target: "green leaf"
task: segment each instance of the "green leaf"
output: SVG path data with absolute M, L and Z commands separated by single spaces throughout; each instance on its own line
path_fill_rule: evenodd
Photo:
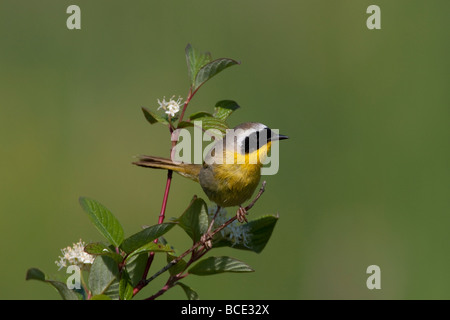
M 220 232 L 215 235 L 213 239 L 213 248 L 226 246 L 238 249 L 248 250 L 259 253 L 264 249 L 272 234 L 274 228 L 278 220 L 278 216 L 266 215 L 251 221 L 238 227 L 237 234 L 245 234 L 245 243 L 237 243 L 235 242 L 227 236 L 224 237 Z M 226 228 L 224 230 L 226 233 Z
M 227 129 L 229 128 L 227 124 L 223 120 L 213 117 L 205 116 L 203 117 L 195 118 L 195 120 L 191 121 L 183 121 L 179 123 L 177 129 L 182 128 L 193 127 L 195 126 L 201 129 L 206 132 L 208 130 L 217 130 L 223 135 L 225 134 Z
M 146 244 L 133 251 L 127 258 L 127 260 L 132 256 L 147 252 L 169 252 L 173 251 L 171 247 L 169 245 L 165 245 L 158 243 L 150 242 Z
M 212 117 L 214 116 L 210 113 L 201 111 L 202 112 L 197 112 L 190 115 L 189 118 L 191 121 L 199 118 L 206 117 Z
M 161 123 L 167 125 L 169 124 L 168 120 L 166 118 L 162 117 L 157 114 L 150 111 L 147 108 L 143 107 L 141 108 L 143 112 L 145 117 L 150 124 Z
M 201 68 L 212 60 L 211 54 L 208 52 L 202 53 L 196 50 L 189 43 L 185 49 L 186 60 L 188 68 L 188 73 L 192 88 L 194 86 L 196 77 L 198 72 Z
M 116 261 L 117 263 L 121 263 L 123 261 L 123 257 L 115 252 L 111 251 L 111 249 L 102 243 L 98 242 L 96 243 L 91 243 L 87 245 L 84 249 L 84 251 L 92 255 L 102 255 L 110 257 Z
M 198 296 L 197 292 L 196 292 L 190 287 L 180 282 L 177 282 L 176 285 L 179 285 L 184 291 L 189 301 L 190 300 L 199 300 L 199 296 Z
M 217 118 L 211 117 L 203 117 L 195 119 L 196 122 L 201 120 L 201 125 L 203 130 L 205 131 L 210 130 L 217 130 L 221 132 L 223 134 L 225 134 L 227 129 L 229 128 L 227 124 L 222 120 Z
M 132 286 L 134 287 L 139 283 L 142 278 L 142 276 L 146 267 L 148 257 L 148 253 L 142 253 L 144 254 L 134 255 L 128 259 L 125 267 L 129 275 Z
M 181 260 L 177 262 L 178 263 L 169 268 L 169 270 L 168 270 L 171 275 L 175 275 L 185 270 L 187 265 L 186 261 L 182 258 Z M 173 260 L 177 258 L 177 256 L 175 253 L 176 251 L 174 247 L 170 245 L 170 247 L 172 250 L 172 252 L 167 252 L 166 257 L 166 259 L 167 263 L 171 263 Z M 165 245 L 169 245 L 167 241 L 164 237 L 159 237 L 159 242 Z
M 221 100 L 216 103 L 214 117 L 219 119 L 223 121 L 227 121 L 226 120 L 231 114 L 232 113 L 240 107 L 235 101 L 229 100 Z
M 121 246 L 122 250 L 129 254 L 146 244 L 151 242 L 164 234 L 170 230 L 175 224 L 172 222 L 168 223 L 164 223 L 155 225 L 148 227 L 137 233 L 124 240 Z
M 129 276 L 126 270 L 122 270 L 122 276 L 119 283 L 119 294 L 120 300 L 131 300 L 133 297 L 133 288 L 130 277 Z
M 196 90 L 207 81 L 225 69 L 234 65 L 240 64 L 241 63 L 233 59 L 225 58 L 220 58 L 215 60 L 214 60 L 201 67 L 195 77 L 195 81 L 193 86 L 193 90 Z
M 211 275 L 226 272 L 242 273 L 243 272 L 253 272 L 254 270 L 249 266 L 243 262 L 233 258 L 225 256 L 219 257 L 211 257 L 201 260 L 187 271 L 191 274 L 200 275 Z
M 63 283 L 58 281 L 50 280 L 46 280 L 46 282 L 52 285 L 59 293 L 64 300 L 79 300 L 78 296 L 75 292 L 75 291 L 68 288 L 66 283 Z
M 89 287 L 94 295 L 107 294 L 113 298 L 109 289 L 115 281 L 118 282 L 119 271 L 117 264 L 114 260 L 109 257 L 105 256 L 97 256 L 94 261 L 93 265 L 91 267 L 88 281 L 89 283 Z M 118 287 L 117 292 L 118 294 Z
M 47 278 L 45 274 L 40 270 L 36 268 L 29 268 L 26 275 L 26 280 L 37 280 L 49 284 L 55 288 L 64 300 L 79 300 L 79 298 L 75 291 L 68 288 L 66 284 L 59 281 L 52 280 L 48 280 L 45 278 Z
M 189 206 L 181 216 L 176 220 L 181 228 L 185 231 L 194 242 L 194 243 L 200 240 L 200 238 L 207 230 L 209 222 L 208 217 L 208 211 L 207 206 L 204 200 L 200 198 L 194 197 Z
M 86 212 L 91 220 L 102 235 L 111 243 L 116 247 L 119 247 L 123 240 L 124 236 L 124 232 L 122 227 L 119 222 L 108 209 L 101 204 L 95 200 L 83 197 L 81 197 L 79 201 L 82 207 Z
M 185 270 L 187 265 L 186 261 L 182 259 L 168 270 L 170 274 L 171 275 L 175 275 Z M 177 258 L 178 257 L 170 253 L 167 253 L 167 263 L 169 263 L 173 261 L 173 260 Z
M 193 122 L 187 121 L 182 121 L 178 123 L 177 128 L 178 129 L 192 127 L 194 126 Z
M 105 295 L 110 297 L 113 300 L 118 300 L 120 299 L 119 290 L 120 287 L 119 280 L 117 277 L 116 279 L 114 279 L 104 293 Z
M 31 268 L 27 270 L 26 279 L 27 280 L 31 280 L 46 281 L 46 276 L 42 271 L 37 268 Z

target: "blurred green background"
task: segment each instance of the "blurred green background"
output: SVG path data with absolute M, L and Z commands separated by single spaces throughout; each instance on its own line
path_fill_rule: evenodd
M 206 277 L 190 276 L 184 281 L 198 291 L 201 299 L 450 299 L 450 134 L 449 1 L 383 1 L 332 0 L 324 1 L 147 1 L 27 1 L 1 0 L 0 7 L 0 244 L 2 252 L 0 299 L 60 299 L 54 288 L 35 281 L 25 282 L 26 269 L 37 266 L 51 276 L 58 275 L 56 263 L 61 249 L 79 240 L 98 241 L 102 239 L 78 204 L 78 196 L 90 196 L 107 206 L 123 224 L 126 236 L 157 222 L 167 174 L 135 167 L 130 164 L 136 154 L 168 155 L 170 146 L 167 130 L 161 125 L 149 126 L 139 107 L 157 108 L 157 98 L 188 94 L 188 81 L 184 50 L 187 43 L 214 56 L 238 59 L 243 63 L 225 71 L 203 86 L 187 111 L 211 110 L 217 100 L 234 99 L 243 107 L 229 118 L 231 126 L 247 121 L 259 121 L 291 137 L 280 145 L 280 169 L 277 175 L 267 177 L 267 191 L 251 212 L 252 216 L 280 213 L 280 219 L 266 249 L 260 254 L 219 248 L 215 255 L 230 255 L 243 260 L 257 270 L 251 274 L 224 274 Z M 170 193 L 167 217 L 180 216 L 194 193 L 204 197 L 200 186 L 176 174 Z M 66 8 L 72 3 L 81 6 L 81 31 L 66 29 Z M 381 30 L 366 29 L 366 8 L 373 3 L 381 6 Z M 373 263 L 381 268 L 381 290 L 366 289 L 366 268 Z M 190 242 L 181 229 L 174 229 L 166 236 L 181 250 Z M 163 284 L 163 278 L 137 296 L 144 299 L 158 290 Z M 185 299 L 181 288 L 174 288 L 160 298 Z M 159 258 L 152 270 L 164 264 Z

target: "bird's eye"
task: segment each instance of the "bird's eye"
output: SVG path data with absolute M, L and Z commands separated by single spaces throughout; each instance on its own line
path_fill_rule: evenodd
M 267 134 L 266 139 L 267 141 L 271 141 L 272 131 L 270 128 L 265 128 Z
M 259 131 L 255 131 L 257 132 L 253 132 L 245 138 L 244 143 L 244 152 L 247 154 L 259 149 L 260 147 L 260 143 L 259 139 L 260 133 Z

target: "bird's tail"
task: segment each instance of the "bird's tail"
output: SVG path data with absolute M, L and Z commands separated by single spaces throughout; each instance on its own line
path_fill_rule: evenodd
M 153 156 L 138 156 L 139 160 L 132 163 L 138 166 L 145 167 L 160 169 L 172 170 L 188 178 L 198 182 L 198 178 L 201 167 L 202 166 L 198 164 L 194 164 L 176 163 L 169 159 Z

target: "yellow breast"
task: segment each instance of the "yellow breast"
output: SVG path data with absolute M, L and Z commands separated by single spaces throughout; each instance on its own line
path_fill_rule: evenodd
M 233 156 L 235 160 L 234 164 L 217 164 L 213 166 L 215 187 L 213 189 L 209 189 L 207 193 L 210 200 L 215 202 L 220 206 L 227 207 L 241 205 L 252 196 L 260 181 L 262 161 L 267 157 L 267 154 L 270 149 L 270 142 L 251 153 L 243 155 L 239 153 L 229 154 L 229 156 Z

